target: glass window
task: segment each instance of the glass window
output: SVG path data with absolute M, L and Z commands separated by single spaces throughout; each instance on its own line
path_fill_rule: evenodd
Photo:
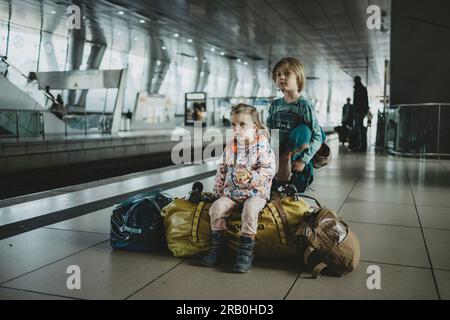
M 39 47 L 40 33 L 37 31 L 26 28 L 15 26 L 11 26 L 10 35 L 10 43 L 9 47 L 8 58 L 14 66 L 18 68 L 23 74 L 28 75 L 29 72 L 35 72 L 37 69 L 37 60 Z M 9 80 L 21 88 L 26 85 L 26 79 L 17 72 L 9 74 Z
M 145 58 L 141 56 L 130 54 L 127 74 L 127 83 L 125 95 L 124 110 L 133 110 L 134 108 L 138 92 L 145 89 L 146 81 L 143 81 L 144 77 L 144 70 L 146 67 Z
M 6 55 L 7 39 L 7 31 L 8 33 L 7 24 L 4 22 L 0 21 L 0 55 Z
M 67 48 L 67 38 L 54 35 L 43 31 L 40 52 L 39 71 L 43 72 L 52 71 L 64 71 L 65 69 Z

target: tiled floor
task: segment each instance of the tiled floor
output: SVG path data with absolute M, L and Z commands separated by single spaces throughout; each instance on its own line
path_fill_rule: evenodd
M 0 299 L 276 299 L 450 299 L 450 161 L 428 161 L 394 158 L 372 152 L 365 154 L 351 154 L 338 149 L 338 145 L 333 145 L 335 157 L 329 166 L 316 171 L 315 181 L 308 193 L 320 199 L 323 204 L 337 211 L 346 220 L 357 235 L 361 244 L 361 262 L 355 273 L 339 278 L 325 277 L 311 279 L 309 273 L 301 272 L 297 262 L 256 260 L 253 269 L 247 274 L 235 274 L 231 272 L 232 262 L 228 261 L 216 268 L 201 268 L 198 259 L 176 259 L 166 252 L 150 254 L 114 251 L 109 247 L 109 219 L 112 207 L 12 237 L 0 241 Z M 0 224 L 34 216 L 78 203 L 84 203 L 139 188 L 155 181 L 151 179 L 131 180 L 65 194 L 55 198 L 38 200 L 0 209 Z M 81 273 L 81 289 L 69 290 L 66 285 L 69 275 L 66 269 L 72 265 L 80 266 Z M 165 182 L 186 176 L 186 171 L 165 171 L 158 176 L 158 181 Z M 380 289 L 368 289 L 372 266 L 378 266 L 380 273 Z M 183 196 L 190 190 L 191 184 L 165 191 L 175 196 Z M 191 168 L 194 175 L 212 168 L 210 164 Z M 202 180 L 207 191 L 212 189 L 213 181 L 213 177 Z

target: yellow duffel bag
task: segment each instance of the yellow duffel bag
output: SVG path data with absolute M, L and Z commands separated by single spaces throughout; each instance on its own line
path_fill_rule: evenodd
M 296 197 L 286 196 L 280 197 L 276 197 L 268 202 L 259 215 L 256 239 L 255 254 L 255 258 L 272 259 L 298 259 L 298 255 L 297 250 L 293 243 L 293 237 L 302 220 L 303 215 L 310 210 L 310 206 L 302 199 Z M 236 210 L 227 220 L 228 247 L 236 251 L 239 243 L 241 224 L 241 213 Z
M 300 223 L 305 212 L 310 211 L 310 207 L 304 200 L 288 196 L 284 196 L 268 202 L 259 215 L 258 228 L 256 239 L 255 255 L 259 258 L 272 259 L 286 259 L 298 257 L 296 250 L 292 242 L 292 237 Z M 211 203 L 201 201 L 197 204 L 183 198 L 178 198 L 162 209 L 165 223 L 165 230 L 168 248 L 175 257 L 201 256 L 210 249 L 211 231 L 209 210 Z M 241 212 L 238 208 L 227 220 L 227 230 L 229 248 L 236 250 L 239 241 L 241 225 Z
M 211 203 L 201 201 L 197 204 L 183 198 L 177 198 L 161 210 L 164 217 L 165 232 L 167 243 L 169 249 L 175 257 L 184 257 L 193 256 L 207 252 L 210 248 L 210 244 L 211 232 L 209 210 Z

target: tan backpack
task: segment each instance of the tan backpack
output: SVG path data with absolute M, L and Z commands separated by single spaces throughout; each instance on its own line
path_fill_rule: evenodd
M 357 267 L 360 257 L 360 247 L 359 240 L 346 223 L 333 211 L 325 207 L 320 208 L 304 215 L 303 222 L 296 231 L 295 236 L 296 241 L 299 246 L 305 264 L 312 268 L 312 276 L 317 279 L 321 272 L 326 268 L 328 272 L 336 276 L 341 276 L 352 271 Z

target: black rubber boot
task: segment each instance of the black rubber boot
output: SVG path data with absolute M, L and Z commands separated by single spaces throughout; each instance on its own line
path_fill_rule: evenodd
M 254 255 L 253 253 L 256 241 L 247 236 L 243 236 L 243 234 L 240 238 L 240 242 L 237 254 L 235 263 L 233 269 L 234 272 L 244 273 L 249 271 L 251 268 Z
M 219 262 L 220 256 L 224 250 L 225 248 L 226 242 L 226 238 L 222 235 L 220 231 L 212 231 L 211 240 L 211 242 L 212 246 L 210 250 L 206 255 L 202 257 L 201 262 L 202 265 L 210 267 L 217 265 Z

